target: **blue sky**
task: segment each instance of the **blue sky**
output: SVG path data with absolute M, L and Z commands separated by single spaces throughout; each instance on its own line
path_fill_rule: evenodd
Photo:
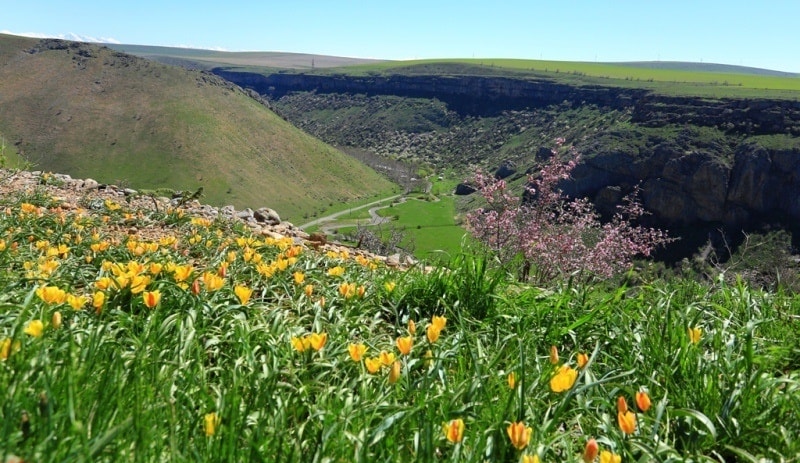
M 0 0 L 0 31 L 7 33 L 60 37 L 133 44 L 194 47 L 238 51 L 282 51 L 384 59 L 441 58 L 519 58 L 588 61 L 686 61 L 743 65 L 800 73 L 800 0 L 671 0 L 641 0 L 457 1 L 415 0 L 393 1 L 302 0 L 225 2 L 200 0 L 74 1 L 38 0 L 34 2 L 15 0 Z

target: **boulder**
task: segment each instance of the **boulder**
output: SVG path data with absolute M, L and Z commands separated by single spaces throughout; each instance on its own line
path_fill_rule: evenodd
M 276 211 L 270 208 L 266 207 L 262 207 L 253 212 L 253 217 L 259 222 L 264 223 L 270 225 L 276 225 L 281 223 L 281 219 Z

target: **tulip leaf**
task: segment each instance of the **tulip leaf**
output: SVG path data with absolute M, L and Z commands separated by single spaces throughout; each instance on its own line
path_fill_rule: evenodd
M 372 436 L 370 440 L 369 445 L 374 445 L 380 441 L 385 435 L 385 431 L 389 429 L 394 423 L 403 417 L 407 413 L 404 411 L 400 411 L 388 416 L 376 427 L 372 433 Z
M 696 410 L 688 409 L 675 409 L 670 412 L 675 416 L 683 416 L 695 419 L 704 425 L 714 439 L 716 439 L 717 436 L 715 427 L 711 420 L 704 414 Z

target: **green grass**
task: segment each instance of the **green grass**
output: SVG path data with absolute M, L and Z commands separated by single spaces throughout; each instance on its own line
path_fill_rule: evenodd
M 43 43 L 37 40 L 0 36 L 0 81 L 4 86 L 0 98 L 0 135 L 37 169 L 137 188 L 152 189 L 163 187 L 194 191 L 203 186 L 204 201 L 216 205 L 257 208 L 267 206 L 277 210 L 285 220 L 297 221 L 330 202 L 342 203 L 391 193 L 396 186 L 363 164 L 302 132 L 256 101 L 221 79 L 171 66 L 167 66 L 87 44 L 66 43 L 69 48 L 26 53 Z
M 30 461 L 519 461 L 523 455 L 538 455 L 542 461 L 578 461 L 589 437 L 627 461 L 790 461 L 800 456 L 800 327 L 800 302 L 795 295 L 762 292 L 740 284 L 702 285 L 688 280 L 650 281 L 630 288 L 610 281 L 585 285 L 554 281 L 547 290 L 518 283 L 483 257 L 461 254 L 447 268 L 395 270 L 345 253 L 319 254 L 286 241 L 252 237 L 244 227 L 226 222 L 203 223 L 175 213 L 134 213 L 140 231 L 152 227 L 177 241 L 138 253 L 136 245 L 151 242 L 132 236 L 120 241 L 114 234 L 130 211 L 106 205 L 89 213 L 58 209 L 58 200 L 39 190 L 2 198 L 0 226 L 0 387 L 5 393 L 0 412 L 0 454 Z M 369 374 L 365 360 L 353 361 L 348 352 L 352 344 L 365 344 L 367 360 L 392 353 L 398 363 L 397 376 L 385 365 Z M 505 431 L 510 423 L 521 421 L 532 430 L 529 442 L 514 449 Z M 622 396 L 637 422 L 634 433 L 626 435 L 617 424 L 617 401 Z M 575 382 L 559 393 L 552 390 L 551 380 L 562 364 L 576 371 Z M 457 418 L 465 423 L 462 442 L 448 442 L 441 425 Z M 101 305 L 88 301 L 74 309 L 65 300 L 67 293 L 76 296 L 106 295 Z M 632 397 L 645 390 L 653 402 L 649 410 L 638 410 Z M 401 354 L 395 340 L 410 335 L 413 345 L 408 355 Z M 160 291 L 160 303 L 148 309 L 144 293 Z M 430 331 L 434 315 L 447 317 L 443 329 Z M 690 327 L 702 330 L 696 343 L 687 335 Z M 248 300 L 242 300 L 237 286 L 253 290 Z M 180 267 L 191 264 L 193 273 L 183 280 Z M 587 355 L 588 364 L 577 366 L 578 353 Z M 551 362 L 551 345 L 560 357 Z M 509 388 L 509 373 L 517 379 Z M 129 283 L 142 280 L 137 290 Z
M 414 253 L 419 257 L 429 257 L 430 253 L 441 251 L 453 257 L 460 253 L 465 230 L 456 224 L 455 217 L 456 213 L 452 196 L 441 196 L 436 200 L 417 199 L 412 195 L 409 200 L 378 211 L 379 215 L 393 218 L 392 225 L 407 234 L 408 238 L 414 245 Z

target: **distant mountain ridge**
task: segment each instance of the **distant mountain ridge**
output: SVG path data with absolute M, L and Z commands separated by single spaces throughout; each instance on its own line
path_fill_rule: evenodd
M 683 62 L 675 61 L 643 61 L 639 62 L 618 62 L 613 64 L 652 69 L 662 69 L 692 71 L 729 73 L 758 75 L 780 77 L 800 78 L 800 73 L 787 72 L 746 66 L 711 63 Z

